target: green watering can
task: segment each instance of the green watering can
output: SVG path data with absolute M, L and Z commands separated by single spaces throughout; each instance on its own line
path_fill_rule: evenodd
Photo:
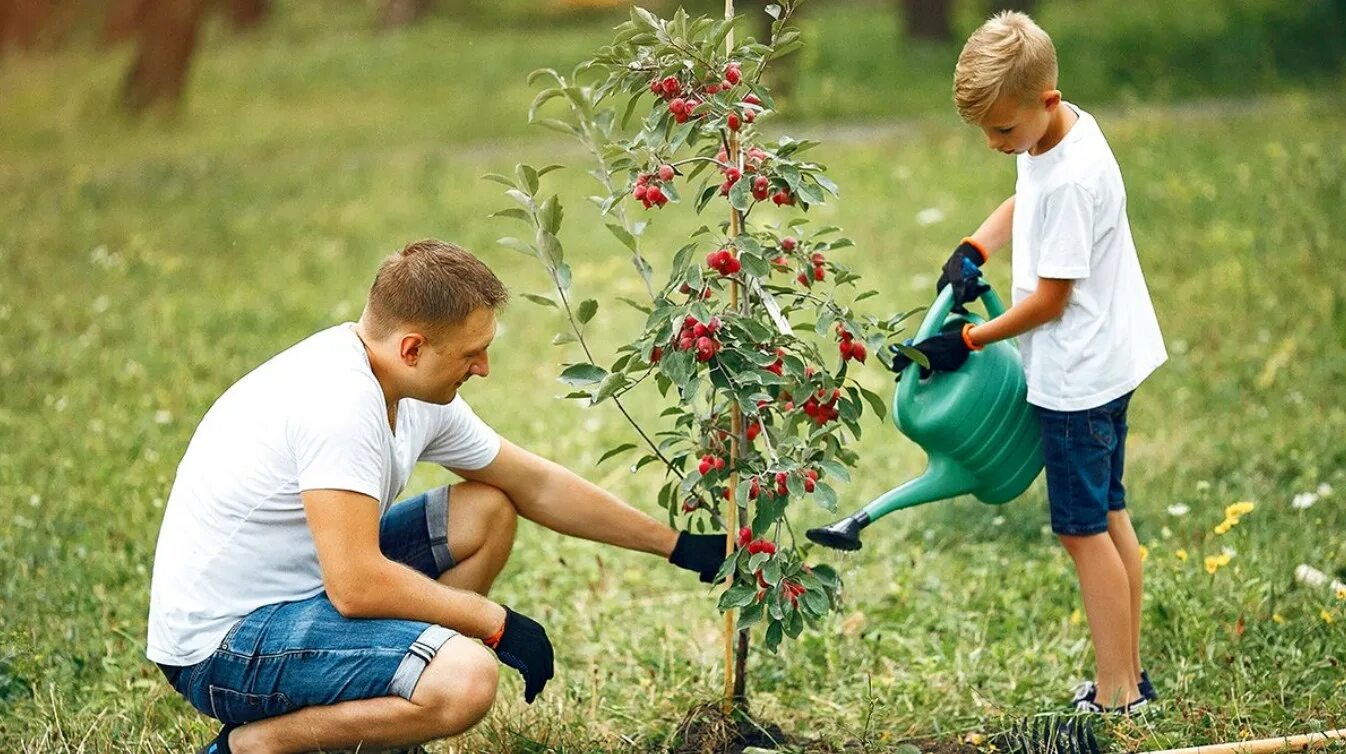
M 857 512 L 827 526 L 806 531 L 808 539 L 831 548 L 852 551 L 860 549 L 859 532 L 875 520 L 897 510 L 970 493 L 986 504 L 1004 504 L 1023 493 L 1043 469 L 1039 426 L 1036 414 L 1026 400 L 1027 388 L 1020 354 L 1012 340 L 1003 340 L 971 353 L 961 369 L 920 378 L 920 365 L 913 363 L 903 370 L 894 395 L 892 417 L 900 431 L 924 449 L 930 458 L 924 474 L 883 494 Z M 959 331 L 967 321 L 978 324 L 986 320 L 972 313 L 953 314 L 953 293 L 947 285 L 932 304 L 913 342 L 918 342 L 944 331 Z M 1004 313 L 1002 301 L 988 286 L 980 298 L 991 318 Z

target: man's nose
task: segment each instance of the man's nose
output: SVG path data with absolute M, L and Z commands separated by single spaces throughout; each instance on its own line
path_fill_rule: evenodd
M 490 371 L 489 360 L 489 356 L 483 355 L 481 359 L 472 365 L 470 369 L 470 373 L 483 378 L 488 376 Z

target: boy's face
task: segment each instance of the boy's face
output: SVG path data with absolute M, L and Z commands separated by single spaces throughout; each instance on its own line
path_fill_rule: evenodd
M 1026 104 L 1016 98 L 1005 97 L 997 100 L 978 123 L 986 138 L 988 147 L 1006 154 L 1016 155 L 1025 152 L 1038 153 L 1038 145 L 1044 141 L 1061 101 L 1060 91 L 1053 89 L 1042 92 L 1036 101 Z

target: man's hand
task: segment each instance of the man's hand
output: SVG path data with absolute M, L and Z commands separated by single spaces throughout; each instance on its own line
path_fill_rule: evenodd
M 980 268 L 987 258 L 981 249 L 970 237 L 962 241 L 945 263 L 936 285 L 937 296 L 947 284 L 953 286 L 954 310 L 961 313 L 965 310 L 963 305 L 977 299 L 987 287 L 981 276 Z
M 968 322 L 961 331 L 946 332 L 933 336 L 914 345 L 915 350 L 925 355 L 929 363 L 929 368 L 922 367 L 919 374 L 923 378 L 927 377 L 933 372 L 944 372 L 957 370 L 965 363 L 970 352 L 980 348 L 973 346 L 967 338 L 967 332 L 972 326 Z M 900 376 L 904 369 L 914 361 L 894 346 L 889 346 L 892 356 L 892 363 L 890 368 Z
M 553 648 L 544 628 L 534 620 L 512 610 L 507 606 L 503 606 L 506 615 L 503 627 L 496 635 L 485 640 L 486 645 L 493 649 L 503 663 L 517 670 L 525 681 L 525 702 L 531 704 L 554 674 L 554 661 Z
M 727 542 L 727 537 L 724 533 L 703 535 L 681 531 L 669 559 L 671 563 L 684 569 L 698 573 L 700 581 L 704 583 L 713 583 L 716 575 L 724 561 Z

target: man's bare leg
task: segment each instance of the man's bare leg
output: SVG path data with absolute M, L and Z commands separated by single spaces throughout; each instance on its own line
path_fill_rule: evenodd
M 437 580 L 446 585 L 486 595 L 508 560 L 514 542 L 518 515 L 508 496 L 496 487 L 476 482 L 464 482 L 452 487 L 449 494 L 447 531 L 449 551 L 457 563 Z
M 498 664 L 494 655 L 482 645 L 462 635 L 454 635 L 439 650 L 422 674 L 410 701 L 394 696 L 344 702 L 327 706 L 309 707 L 242 726 L 232 732 L 228 743 L 235 754 L 292 754 L 360 748 L 372 750 L 417 744 L 463 733 L 486 716 L 495 698 L 498 679 Z

